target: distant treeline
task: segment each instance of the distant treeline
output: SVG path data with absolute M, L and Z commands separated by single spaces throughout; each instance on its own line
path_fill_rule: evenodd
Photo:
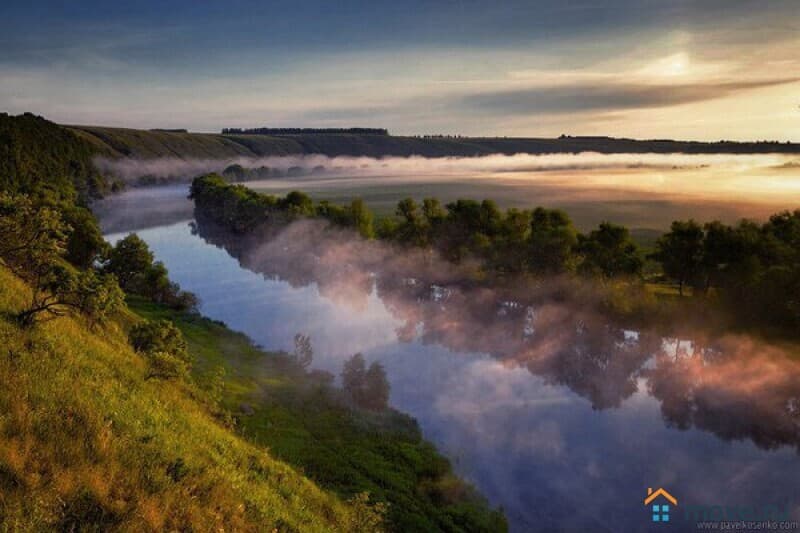
M 149 131 L 157 132 L 178 133 L 188 133 L 188 130 L 184 128 L 154 128 Z
M 246 134 L 269 135 L 290 135 L 313 134 L 346 134 L 369 135 L 380 135 L 389 136 L 388 130 L 384 128 L 361 128 L 357 127 L 351 128 L 273 128 L 263 127 L 246 129 L 238 128 L 226 128 L 222 129 L 222 134 Z
M 718 306 L 739 326 L 796 337 L 800 329 L 800 209 L 776 214 L 763 224 L 745 220 L 733 227 L 716 221 L 702 225 L 692 220 L 674 222 L 670 230 L 657 241 L 654 253 L 647 254 L 635 245 L 627 228 L 606 222 L 586 234 L 579 233 L 566 212 L 545 208 L 500 210 L 492 200 L 479 201 L 463 199 L 443 205 L 435 198 L 426 198 L 421 205 L 411 198 L 400 200 L 394 216 L 376 220 L 360 198 L 344 206 L 322 201 L 315 204 L 309 196 L 295 190 L 282 197 L 258 193 L 241 185 L 230 185 L 217 174 L 195 178 L 191 188 L 191 197 L 202 214 L 233 231 L 245 233 L 265 224 L 278 225 L 307 217 L 326 219 L 335 226 L 352 228 L 365 238 L 376 238 L 402 246 L 432 248 L 454 263 L 478 259 L 482 273 L 493 277 L 575 275 L 602 280 L 628 280 L 635 285 L 643 282 L 643 268 L 647 259 L 659 264 L 664 283 L 677 283 L 681 297 L 688 286 L 695 298 Z

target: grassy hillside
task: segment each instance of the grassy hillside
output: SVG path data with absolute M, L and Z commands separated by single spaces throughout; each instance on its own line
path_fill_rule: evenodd
M 0 112 L 0 190 L 15 193 L 35 194 L 50 197 L 54 200 L 71 202 L 103 193 L 106 185 L 92 166 L 91 159 L 94 148 L 82 141 L 69 130 L 60 127 L 40 117 L 28 113 L 16 117 Z
M 4 268 L 0 268 L 0 383 L 0 530 L 21 531 L 113 529 L 127 531 L 191 530 L 196 531 L 301 531 L 349 530 L 356 525 L 354 512 L 338 498 L 322 489 L 260 447 L 245 441 L 214 418 L 202 392 L 185 383 L 145 379 L 145 360 L 130 349 L 120 324 L 110 323 L 103 330 L 91 331 L 78 319 L 62 318 L 22 331 L 9 316 L 18 310 L 29 296 L 29 288 Z
M 671 153 L 675 152 L 692 153 L 800 153 L 800 145 L 784 143 L 710 143 L 657 140 L 637 140 L 602 137 L 524 138 L 452 138 L 442 137 L 426 138 L 383 135 L 329 134 L 306 134 L 274 136 L 250 134 L 223 135 L 219 134 L 172 132 L 89 126 L 68 126 L 71 130 L 94 146 L 98 153 L 111 157 L 153 158 L 157 157 L 202 158 L 227 158 L 239 156 L 266 156 L 309 153 L 319 153 L 331 156 L 343 155 L 360 156 L 402 156 L 419 155 L 431 157 L 527 153 L 564 153 L 588 151 L 607 153 Z

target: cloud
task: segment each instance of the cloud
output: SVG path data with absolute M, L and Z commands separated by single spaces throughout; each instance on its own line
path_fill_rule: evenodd
M 714 83 L 674 84 L 614 83 L 583 83 L 572 85 L 549 86 L 471 94 L 460 97 L 455 106 L 463 110 L 470 110 L 493 115 L 554 114 L 594 111 L 610 111 L 673 106 L 725 97 L 739 92 L 798 82 L 800 78 L 793 77 L 751 81 Z

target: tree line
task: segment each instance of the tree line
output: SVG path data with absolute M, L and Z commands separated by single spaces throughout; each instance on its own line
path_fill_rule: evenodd
M 304 216 L 325 219 L 335 226 L 351 228 L 367 239 L 377 238 L 404 247 L 431 248 L 455 263 L 477 258 L 483 271 L 494 276 L 536 276 L 573 275 L 602 280 L 624 280 L 640 284 L 645 281 L 643 271 L 646 262 L 651 261 L 662 271 L 661 282 L 677 285 L 679 295 L 691 295 L 721 308 L 740 325 L 757 327 L 795 335 L 800 322 L 800 210 L 775 214 L 765 223 L 744 220 L 734 226 L 715 221 L 702 225 L 693 220 L 673 222 L 669 231 L 659 238 L 653 251 L 647 253 L 635 244 L 627 227 L 607 222 L 586 233 L 579 232 L 567 214 L 560 210 L 540 207 L 532 209 L 500 209 L 493 201 L 461 199 L 442 205 L 437 198 L 426 198 L 420 203 L 411 198 L 400 200 L 393 216 L 376 219 L 360 198 L 345 205 L 336 205 L 324 200 L 316 203 L 305 193 L 293 191 L 282 197 L 258 193 L 241 185 L 231 185 L 218 175 L 211 174 L 195 178 L 190 192 L 199 212 L 235 232 L 245 233 L 262 224 L 285 224 Z
M 224 128 L 221 130 L 222 134 L 238 134 L 279 135 L 323 134 L 346 134 L 369 135 L 376 135 L 389 136 L 388 130 L 384 128 L 366 128 L 362 127 L 340 128 L 279 128 L 261 127 L 259 128 Z

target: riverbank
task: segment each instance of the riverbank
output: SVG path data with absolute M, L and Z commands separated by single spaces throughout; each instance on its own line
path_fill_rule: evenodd
M 369 492 L 373 501 L 389 503 L 387 518 L 391 531 L 501 531 L 508 528 L 502 513 L 489 509 L 484 499 L 469 485 L 455 476 L 448 461 L 423 439 L 415 419 L 392 409 L 378 412 L 361 409 L 349 404 L 339 388 L 333 387 L 331 374 L 321 371 L 306 371 L 299 367 L 288 353 L 264 351 L 243 334 L 232 331 L 223 324 L 194 314 L 176 311 L 134 297 L 128 301 L 130 308 L 146 319 L 168 319 L 175 323 L 185 336 L 194 359 L 194 377 L 202 388 L 215 391 L 220 407 L 235 424 L 239 433 L 253 443 L 268 447 L 275 456 L 298 468 L 314 482 L 346 499 L 363 492 Z

